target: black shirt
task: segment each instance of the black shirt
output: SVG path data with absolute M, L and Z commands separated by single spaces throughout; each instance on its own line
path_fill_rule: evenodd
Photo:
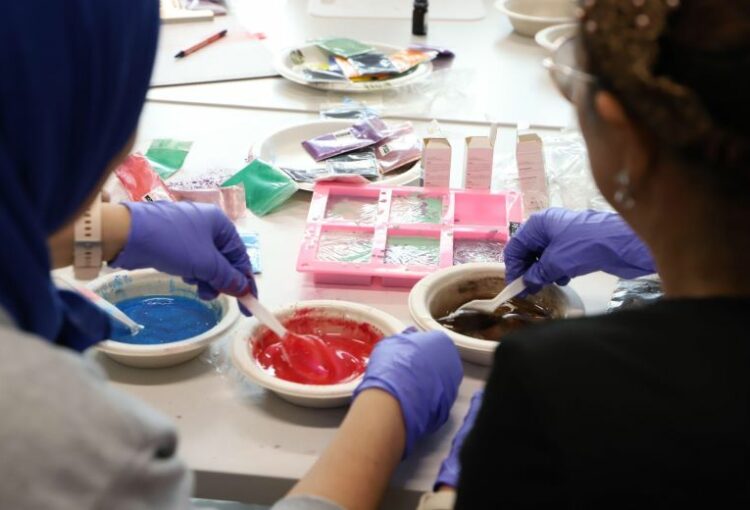
M 750 503 L 750 424 L 748 420 L 750 363 L 750 299 L 664 301 L 642 309 L 589 318 L 558 321 L 510 335 L 496 351 L 494 367 L 486 387 L 483 406 L 461 454 L 462 470 L 456 509 L 507 508 L 652 508 L 668 508 L 698 503 L 726 508 Z

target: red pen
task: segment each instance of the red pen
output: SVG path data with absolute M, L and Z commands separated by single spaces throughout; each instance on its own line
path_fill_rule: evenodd
M 175 58 L 182 58 L 187 56 L 210 44 L 219 40 L 228 34 L 226 29 L 206 39 L 187 49 L 181 51 L 175 55 Z

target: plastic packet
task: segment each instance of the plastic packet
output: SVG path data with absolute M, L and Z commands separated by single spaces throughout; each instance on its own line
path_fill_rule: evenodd
M 301 71 L 305 80 L 310 83 L 323 83 L 347 81 L 347 78 L 339 71 L 335 71 L 328 69 L 317 69 L 310 66 L 302 66 Z
M 407 48 L 410 49 L 417 50 L 425 52 L 436 52 L 436 58 L 454 58 L 455 56 L 454 52 L 447 48 L 440 46 L 433 45 L 429 44 L 412 44 Z
M 314 183 L 319 176 L 327 175 L 328 171 L 325 167 L 298 169 L 284 167 L 280 167 L 280 169 L 296 182 L 307 183 Z
M 392 75 L 400 72 L 399 68 L 396 67 L 389 57 L 382 53 L 374 52 L 353 56 L 348 58 L 348 62 L 352 66 L 356 73 L 356 77 Z
M 245 246 L 252 265 L 253 274 L 260 274 L 262 271 L 260 255 L 260 243 L 259 234 L 256 232 L 244 232 L 240 231 L 239 234 Z
M 396 52 L 388 57 L 392 65 L 399 73 L 403 73 L 421 64 L 432 60 L 437 57 L 438 52 L 434 51 L 424 51 L 413 49 L 407 49 Z
M 328 38 L 319 39 L 314 43 L 323 50 L 333 54 L 347 58 L 373 51 L 372 47 L 368 45 L 352 39 L 332 37 Z
M 171 193 L 179 200 L 213 204 L 219 207 L 234 221 L 244 215 L 246 208 L 245 191 L 243 186 L 239 185 L 219 187 L 231 176 L 231 172 L 224 170 L 216 170 L 196 177 L 168 180 L 167 185 Z
M 318 162 L 344 153 L 351 152 L 371 146 L 383 140 L 388 135 L 388 129 L 384 122 L 377 117 L 368 117 L 358 121 L 348 128 L 316 137 L 302 142 L 303 146 L 313 159 Z
M 378 117 L 378 111 L 372 107 L 366 104 L 347 97 L 340 102 L 334 103 L 329 103 L 321 105 L 320 114 L 322 118 L 345 119 L 362 119 L 368 117 Z
M 185 161 L 192 146 L 193 142 L 168 139 L 155 139 L 151 143 L 145 155 L 151 163 L 153 168 L 163 179 L 167 179 L 181 169 Z
M 245 188 L 246 205 L 253 213 L 259 216 L 265 215 L 285 202 L 297 191 L 298 187 L 294 181 L 285 173 L 273 166 L 260 160 L 256 159 L 223 183 L 221 187 L 237 185 L 241 185 Z
M 608 313 L 616 311 L 642 307 L 654 303 L 663 297 L 663 292 L 661 282 L 657 277 L 647 277 L 634 280 L 620 280 L 617 285 L 614 291 L 608 307 Z
M 128 156 L 123 162 L 115 171 L 117 177 L 126 191 L 131 200 L 138 201 L 147 201 L 151 202 L 160 200 L 171 201 L 175 200 L 162 179 L 153 169 L 147 159 L 141 154 L 136 153 Z
M 418 136 L 411 122 L 405 122 L 394 127 L 389 131 L 389 136 L 374 146 L 374 150 L 380 170 L 384 174 L 396 170 L 409 164 L 418 161 L 422 156 L 423 142 Z
M 380 177 L 377 159 L 373 150 L 367 150 L 365 151 L 345 154 L 331 158 L 326 161 L 326 169 L 330 177 L 317 180 L 341 180 L 340 177 L 350 176 L 350 178 L 345 180 L 352 182 L 358 180 L 353 177 L 358 176 L 364 182 L 376 180 Z

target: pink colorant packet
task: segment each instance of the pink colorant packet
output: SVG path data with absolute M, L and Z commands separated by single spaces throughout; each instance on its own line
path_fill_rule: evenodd
M 232 172 L 217 170 L 195 177 L 168 181 L 167 185 L 171 193 L 179 200 L 213 204 L 219 207 L 233 220 L 240 218 L 246 212 L 246 200 L 244 187 L 239 185 L 224 187 L 220 185 L 231 176 Z
M 389 130 L 389 136 L 374 146 L 375 153 L 380 169 L 383 174 L 396 170 L 409 164 L 417 161 L 421 158 L 423 145 L 421 140 L 417 135 L 411 122 L 406 122 L 395 126 Z
M 149 162 L 142 154 L 132 154 L 126 158 L 124 162 L 115 170 L 115 173 L 131 199 L 135 201 L 150 201 L 150 202 L 163 200 L 170 201 L 176 200 L 169 191 L 160 176 L 154 171 Z

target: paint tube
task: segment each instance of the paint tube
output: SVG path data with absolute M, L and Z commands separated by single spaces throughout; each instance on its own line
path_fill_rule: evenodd
M 138 201 L 174 201 L 175 199 L 169 191 L 164 182 L 154 170 L 148 160 L 141 154 L 135 154 L 129 155 L 115 171 L 115 173 L 131 200 Z
M 388 134 L 388 129 L 384 122 L 377 117 L 368 117 L 358 121 L 348 128 L 332 133 L 325 134 L 302 142 L 303 146 L 313 159 L 317 162 L 342 154 L 362 149 L 373 145 L 384 139 Z
M 285 202 L 297 191 L 298 187 L 290 177 L 279 169 L 263 161 L 256 159 L 223 183 L 222 187 L 237 185 L 241 185 L 245 188 L 246 205 L 255 215 L 262 216 L 268 214 Z
M 390 129 L 388 137 L 374 145 L 374 151 L 380 170 L 384 174 L 402 168 L 419 160 L 422 156 L 422 141 L 417 135 L 411 122 L 405 122 Z

